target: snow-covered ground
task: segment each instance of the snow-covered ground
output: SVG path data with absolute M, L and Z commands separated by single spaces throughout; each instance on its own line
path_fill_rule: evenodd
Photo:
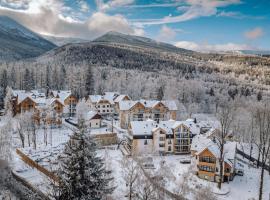
M 190 159 L 190 155 L 170 155 L 166 156 L 148 156 L 153 159 L 154 169 L 147 169 L 146 171 L 153 176 L 163 176 L 164 187 L 168 190 L 174 193 L 184 194 L 190 200 L 194 199 L 197 192 L 203 188 L 211 188 L 213 193 L 222 193 L 220 194 L 215 194 L 218 200 L 245 200 L 258 199 L 259 183 L 260 169 L 248 167 L 248 164 L 239 161 L 244 171 L 244 176 L 235 176 L 234 180 L 228 183 L 224 183 L 222 186 L 222 191 L 218 191 L 217 184 L 200 179 L 193 173 L 191 164 L 184 164 L 180 163 L 180 160 Z M 51 129 L 47 129 L 48 139 L 47 147 L 44 142 L 44 129 L 37 130 L 37 149 L 33 150 L 33 143 L 32 145 L 21 150 L 28 155 L 34 160 L 38 160 L 39 163 L 48 169 L 52 169 L 50 163 L 54 163 L 63 149 L 64 145 L 69 139 L 70 134 L 72 134 L 72 130 L 64 126 L 61 128 Z M 106 165 L 112 169 L 114 180 L 114 184 L 116 188 L 112 195 L 112 199 L 125 199 L 125 195 L 127 194 L 127 188 L 126 183 L 123 177 L 123 170 L 121 164 L 123 157 L 121 151 L 117 149 L 117 146 L 112 146 L 107 148 L 98 150 L 98 154 L 103 157 L 104 157 Z M 37 170 L 30 167 L 25 164 L 16 153 L 14 148 L 13 157 L 13 168 L 15 173 L 26 180 L 32 185 L 45 193 L 49 191 L 50 180 Z M 268 172 L 265 172 L 264 199 L 269 199 L 270 187 L 270 177 Z M 14 135 L 14 147 L 21 147 L 18 135 Z M 118 135 L 125 134 L 119 127 L 118 121 L 114 123 L 114 128 L 117 128 Z M 27 145 L 27 137 L 26 139 L 26 147 Z M 3 124 L 3 120 L 0 124 Z

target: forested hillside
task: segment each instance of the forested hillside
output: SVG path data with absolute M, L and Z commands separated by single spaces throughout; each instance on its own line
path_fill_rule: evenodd
M 61 89 L 71 89 L 79 96 L 84 96 L 86 79 L 93 79 L 92 84 L 94 85 L 96 93 L 101 93 L 105 91 L 120 91 L 128 94 L 133 98 L 158 98 L 177 99 L 187 107 L 191 107 L 199 111 L 210 112 L 214 112 L 217 103 L 217 99 L 223 98 L 227 98 L 231 99 L 240 98 L 244 100 L 260 100 L 269 96 L 269 76 L 270 72 L 269 63 L 269 58 L 243 56 L 227 55 L 203 54 L 192 52 L 184 53 L 174 52 L 134 45 L 119 43 L 89 42 L 91 43 L 73 44 L 69 44 L 51 51 L 37 58 L 32 60 L 8 63 L 1 63 L 2 88 L 5 84 L 20 89 L 46 88 Z M 86 73 L 90 70 L 92 74 Z

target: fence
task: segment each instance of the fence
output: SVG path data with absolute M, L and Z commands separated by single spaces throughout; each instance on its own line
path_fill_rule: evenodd
M 16 149 L 16 153 L 20 156 L 22 161 L 23 161 L 28 165 L 32 167 L 37 169 L 39 171 L 44 174 L 51 179 L 56 182 L 59 182 L 59 178 L 52 172 L 51 172 L 37 163 L 37 162 L 34 161 L 26 155 L 21 151 L 18 149 Z
M 263 163 L 262 162 L 257 160 L 257 159 L 252 157 L 249 155 L 238 149 L 236 149 L 236 153 L 242 156 L 252 162 L 257 162 L 255 163 L 259 165 L 258 166 L 262 167 L 263 165 Z M 269 173 L 270 171 L 270 166 L 265 164 L 264 167 L 264 169 L 268 171 Z
M 12 171 L 12 175 L 16 181 L 21 183 L 23 185 L 29 189 L 33 192 L 39 195 L 40 198 L 44 200 L 50 200 L 50 198 L 43 193 L 41 191 L 37 189 L 28 182 L 23 178 L 19 176 L 13 172 Z

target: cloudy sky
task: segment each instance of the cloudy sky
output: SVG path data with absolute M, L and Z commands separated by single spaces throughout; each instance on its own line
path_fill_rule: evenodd
M 48 35 L 89 39 L 95 38 L 109 31 L 115 31 L 149 37 L 160 41 L 172 43 L 179 47 L 195 50 L 207 51 L 212 50 L 226 50 L 255 49 L 270 50 L 270 0 L 0 0 L 0 15 L 6 15 L 16 20 L 32 30 L 36 32 Z

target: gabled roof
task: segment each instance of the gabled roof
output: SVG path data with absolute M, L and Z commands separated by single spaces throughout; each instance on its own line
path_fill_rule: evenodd
M 113 97 L 111 94 L 106 94 L 108 95 L 105 94 L 104 96 L 100 95 L 89 95 L 89 100 L 93 103 L 98 103 L 103 100 L 105 100 L 109 102 L 109 103 L 113 105 L 114 104 Z
M 194 134 L 199 134 L 199 128 L 197 128 L 193 130 L 191 126 L 190 128 L 190 124 L 185 121 L 176 121 L 172 120 L 156 122 L 148 119 L 147 121 L 134 121 L 130 122 L 130 125 L 133 135 L 152 135 L 152 131 L 153 132 L 159 129 L 163 129 L 168 134 L 173 134 L 173 128 L 174 130 L 176 126 L 177 127 L 181 125 L 184 125 L 191 130 L 191 133 Z M 196 130 L 196 132 L 192 132 L 192 131 Z
M 60 98 L 54 98 L 56 97 L 46 99 L 45 93 L 40 92 L 37 90 L 26 91 L 22 90 L 13 90 L 13 95 L 17 97 L 18 99 L 18 104 L 19 104 L 28 98 L 37 104 L 37 106 L 43 106 L 50 105 L 56 100 L 63 105 L 64 105 L 64 99 L 68 97 L 71 93 L 71 91 L 62 91 L 58 92 Z
M 198 135 L 194 137 L 192 142 L 191 149 L 192 151 L 196 151 L 196 155 L 199 155 L 207 149 L 214 155 L 217 159 L 220 158 L 220 153 L 218 145 L 212 140 L 208 137 L 209 133 L 205 134 Z M 224 146 L 224 161 L 232 167 L 234 164 L 237 143 L 236 142 L 226 141 L 225 145 Z
M 101 119 L 101 115 L 100 115 L 95 111 L 89 111 L 86 116 L 86 120 L 99 119 Z
M 132 99 L 127 95 L 122 94 L 120 95 L 115 98 L 114 97 L 114 102 L 117 103 L 119 103 L 121 100 L 122 102 L 125 97 L 128 97 L 128 99 Z
M 133 135 L 133 136 L 146 135 L 144 136 L 150 135 L 154 132 L 160 128 L 165 131 L 167 135 L 172 135 L 173 133 L 171 127 L 175 122 L 176 121 L 161 121 L 158 123 L 152 120 L 149 120 L 145 121 L 133 121 L 130 123 Z
M 175 101 L 168 100 L 162 101 L 152 100 L 148 100 L 140 99 L 142 100 L 135 101 L 129 100 L 125 101 L 121 101 L 119 102 L 119 106 L 120 110 L 126 111 L 124 110 L 130 110 L 133 106 L 139 102 L 140 103 L 146 108 L 153 108 L 160 103 L 161 103 L 171 111 L 176 111 L 177 109 L 177 107 Z
M 135 101 L 129 100 L 127 101 L 120 101 L 119 104 L 119 109 L 123 111 L 129 110 L 137 103 L 139 102 Z
M 64 104 L 64 101 L 72 94 L 71 91 L 72 90 L 68 90 L 62 91 L 63 90 L 59 91 L 53 91 L 54 95 L 54 97 L 60 96 L 59 97 L 58 99 L 62 102 L 60 103 Z

